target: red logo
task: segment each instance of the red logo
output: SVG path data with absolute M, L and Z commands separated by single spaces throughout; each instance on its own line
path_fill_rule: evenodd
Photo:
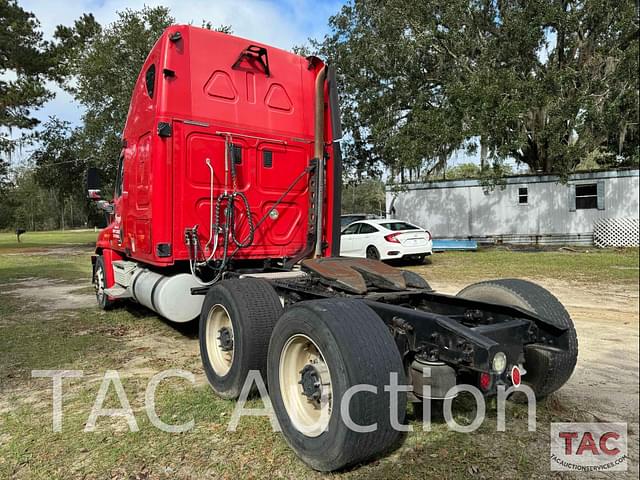
M 551 423 L 551 470 L 578 471 L 627 471 L 627 425 L 623 423 Z

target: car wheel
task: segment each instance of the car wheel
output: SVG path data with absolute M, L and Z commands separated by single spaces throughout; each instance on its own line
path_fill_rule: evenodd
M 425 256 L 421 256 L 419 260 L 421 265 L 430 265 L 432 264 L 432 260 L 430 255 L 423 255 Z
M 380 260 L 380 254 L 378 250 L 375 246 L 368 246 L 366 250 L 366 258 L 374 260 Z

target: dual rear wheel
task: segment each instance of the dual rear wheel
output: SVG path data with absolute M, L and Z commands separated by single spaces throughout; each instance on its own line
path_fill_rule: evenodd
M 391 394 L 384 390 L 393 374 L 401 385 L 406 383 L 403 365 L 399 352 L 387 327 L 369 306 L 359 300 L 325 299 L 300 303 L 287 310 L 275 326 L 270 342 L 267 369 L 270 395 L 275 412 L 286 440 L 302 460 L 316 470 L 331 471 L 364 461 L 386 450 L 398 439 L 400 432 L 393 428 L 393 420 L 400 422 L 404 420 L 407 399 L 404 392 L 397 394 L 396 412 L 392 407 Z
M 204 299 L 199 325 L 199 342 L 204 371 L 210 384 L 217 395 L 226 399 L 236 399 L 240 394 L 246 378 L 250 371 L 258 371 L 262 377 L 266 379 L 266 366 L 269 340 L 275 323 L 282 314 L 283 308 L 277 293 L 266 280 L 254 278 L 224 280 L 210 289 Z
M 270 283 L 260 278 L 224 280 L 210 289 L 205 299 L 200 319 L 200 347 L 205 373 L 214 391 L 222 398 L 235 399 L 239 397 L 250 370 L 258 371 L 268 387 L 272 405 L 286 441 L 303 461 L 316 470 L 333 471 L 370 459 L 392 446 L 401 434 L 393 425 L 403 421 L 406 407 L 406 393 L 396 393 L 397 404 L 385 388 L 392 383 L 392 375 L 396 375 L 399 386 L 407 383 L 400 353 L 388 328 L 373 310 L 361 300 L 336 298 L 299 302 L 284 311 L 280 298 Z M 532 344 L 525 347 L 526 380 L 538 397 L 543 397 L 561 387 L 571 375 L 577 359 L 577 340 L 572 321 L 561 303 L 542 287 L 522 280 L 497 280 L 470 285 L 458 294 L 468 299 L 515 306 L 532 311 L 555 322 L 565 330 L 553 345 Z M 403 272 L 408 286 L 430 290 L 429 284 L 413 272 Z
M 331 471 L 366 460 L 388 448 L 400 435 L 393 427 L 391 415 L 398 421 L 405 419 L 406 397 L 404 391 L 398 395 L 397 412 L 391 412 L 391 395 L 384 390 L 392 373 L 397 375 L 399 385 L 406 383 L 403 365 L 399 352 L 387 327 L 371 308 L 359 300 L 329 299 L 296 303 L 284 313 L 278 295 L 270 284 L 262 279 L 225 280 L 210 289 L 205 299 L 200 320 L 200 348 L 205 372 L 214 392 L 223 398 L 238 399 L 250 370 L 257 370 L 268 385 L 272 405 L 285 439 L 302 460 L 316 470 Z M 363 385 L 365 390 L 357 392 L 351 387 Z

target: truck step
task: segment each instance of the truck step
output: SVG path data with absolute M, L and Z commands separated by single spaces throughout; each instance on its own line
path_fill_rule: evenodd
M 118 299 L 123 299 L 132 298 L 132 295 L 129 289 L 124 288 L 119 285 L 114 285 L 113 287 L 104 289 L 104 293 L 113 298 Z

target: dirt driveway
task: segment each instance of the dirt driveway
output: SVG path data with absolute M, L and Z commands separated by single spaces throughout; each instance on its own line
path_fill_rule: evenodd
M 638 290 L 626 287 L 609 289 L 594 285 L 570 284 L 553 280 L 537 281 L 556 295 L 569 311 L 576 326 L 579 342 L 579 359 L 574 375 L 558 394 L 578 404 L 597 421 L 623 421 L 635 425 L 630 429 L 637 434 L 639 415 L 638 410 L 639 388 L 639 299 Z M 13 285 L 13 289 L 5 293 L 17 295 L 27 301 L 38 302 L 47 301 L 51 309 L 85 307 L 93 305 L 94 299 L 89 290 L 81 285 L 71 285 L 44 279 L 30 279 Z M 164 349 L 158 349 L 157 338 L 151 336 L 135 338 L 138 347 L 145 349 L 153 347 L 157 353 L 172 350 L 179 355 L 180 345 L 171 345 Z M 431 281 L 432 286 L 439 292 L 454 294 L 463 288 L 466 284 Z M 196 353 L 197 344 L 189 347 L 189 355 Z
M 142 308 L 134 307 L 104 313 L 96 308 L 85 270 L 76 271 L 66 265 L 47 279 L 35 276 L 0 285 L 0 318 L 0 327 L 24 329 L 25 334 L 16 334 L 14 354 L 26 356 L 14 362 L 29 368 L 43 368 L 36 361 L 46 353 L 28 355 L 21 343 L 23 338 L 30 338 L 50 355 L 51 368 L 68 365 L 85 370 L 90 393 L 97 388 L 105 368 L 116 368 L 127 380 L 134 405 L 144 401 L 143 383 L 160 370 L 177 367 L 193 372 L 202 389 L 180 394 L 178 405 L 195 406 L 197 412 L 210 412 L 186 441 L 178 459 L 166 468 L 181 473 L 174 478 L 192 478 L 197 466 L 203 472 L 216 471 L 216 477 L 235 478 L 255 474 L 242 469 L 246 462 L 212 461 L 216 454 L 222 459 L 240 453 L 249 461 L 260 463 L 260 471 L 287 478 L 322 478 L 307 470 L 293 456 L 280 437 L 261 430 L 269 425 L 251 424 L 256 433 L 240 437 L 220 436 L 217 442 L 211 442 L 212 429 L 220 429 L 233 410 L 233 403 L 215 400 L 206 387 L 200 361 L 195 328 L 179 328 L 162 321 Z M 588 283 L 535 278 L 536 282 L 549 289 L 566 306 L 575 322 L 579 340 L 578 365 L 572 378 L 539 412 L 543 417 L 536 434 L 518 430 L 513 437 L 482 433 L 463 438 L 443 431 L 410 437 L 398 451 L 384 459 L 343 475 L 349 478 L 385 478 L 394 471 L 401 476 L 464 478 L 518 477 L 529 472 L 530 479 L 549 477 L 548 463 L 541 461 L 548 452 L 548 422 L 565 420 L 624 422 L 628 423 L 630 455 L 628 478 L 638 478 L 638 366 L 639 296 L 637 286 L 627 283 L 614 287 Z M 15 460 L 5 460 L 16 478 L 33 478 L 36 467 L 47 473 L 66 466 L 49 458 L 34 466 L 23 458 L 28 454 L 38 455 L 50 450 L 65 459 L 63 450 L 68 450 L 96 469 L 113 468 L 112 478 L 127 478 L 151 457 L 173 458 L 175 447 L 173 437 L 159 443 L 156 431 L 146 429 L 138 436 L 125 437 L 132 443 L 128 453 L 114 464 L 106 449 L 102 456 L 84 443 L 91 438 L 78 434 L 66 443 L 54 437 L 38 446 L 23 444 L 0 431 L 0 478 L 3 466 L 2 448 L 14 440 Z M 0 387 L 7 395 L 0 395 L 0 414 L 10 419 L 13 413 L 37 404 L 39 410 L 48 410 L 50 403 L 50 387 L 46 383 L 27 380 L 21 383 L 10 373 Z M 69 431 L 79 433 L 92 400 L 80 402 L 82 393 L 75 396 L 69 386 Z M 55 322 L 57 328 L 39 338 L 36 330 L 29 330 L 23 315 L 37 316 L 39 321 Z M 507 449 L 521 460 L 514 467 L 502 461 L 497 467 L 491 453 L 496 448 Z M 454 295 L 467 284 L 460 282 L 446 282 L 429 279 L 435 290 Z M 36 422 L 28 439 L 32 444 L 48 432 Z M 88 472 L 84 463 L 71 473 L 70 477 L 104 478 Z M 203 450 L 203 445 L 212 450 L 204 460 L 191 453 Z M 86 262 L 81 251 L 74 262 L 86 269 Z M 173 475 L 154 475 L 147 478 L 169 478 Z M 156 473 L 159 463 L 147 466 Z M 28 431 L 16 424 L 16 432 Z M 531 449 L 525 461 L 524 448 Z M 461 470 L 461 474 L 452 474 L 453 468 Z M 426 454 L 429 445 L 438 445 Z M 487 441 L 495 448 L 486 449 Z
M 569 312 L 576 326 L 579 344 L 579 353 L 577 367 L 569 382 L 556 394 L 560 400 L 567 400 L 591 416 L 595 422 L 628 422 L 630 456 L 635 459 L 633 469 L 638 470 L 639 390 L 639 288 L 620 287 L 614 288 L 598 285 L 562 282 L 554 280 L 534 280 L 555 294 Z M 431 281 L 432 287 L 443 293 L 455 294 L 463 288 L 466 284 Z

